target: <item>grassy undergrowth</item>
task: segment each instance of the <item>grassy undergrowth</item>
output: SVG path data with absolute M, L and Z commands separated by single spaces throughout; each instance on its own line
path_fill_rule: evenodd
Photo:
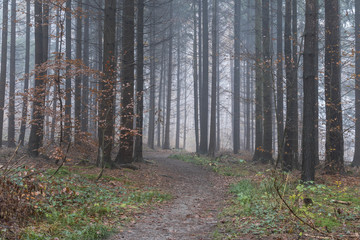
M 236 183 L 229 186 L 229 191 L 232 197 L 228 200 L 228 204 L 220 213 L 218 226 L 213 239 L 243 239 L 247 236 L 256 236 L 260 239 L 269 236 L 278 236 L 281 240 L 284 236 L 292 238 L 314 239 L 318 236 L 331 239 L 360 239 L 360 176 L 333 176 L 321 175 L 317 176 L 317 184 L 303 185 L 298 181 L 300 173 L 296 172 L 288 174 L 272 170 L 272 166 L 257 165 L 241 160 L 237 162 L 235 156 L 226 156 L 216 159 L 191 155 L 175 155 L 174 158 L 201 165 L 210 167 L 221 175 L 234 176 Z
M 15 169 L 8 180 L 15 183 L 20 188 L 28 189 L 25 199 L 33 211 L 26 224 L 19 225 L 15 236 L 9 228 L 2 228 L 0 234 L 0 239 L 16 238 L 17 239 L 82 239 L 86 240 L 97 239 L 104 239 L 118 229 L 115 228 L 132 221 L 134 214 L 141 212 L 144 208 L 167 200 L 171 198 L 171 196 L 150 188 L 146 189 L 137 187 L 136 184 L 122 178 L 105 175 L 96 183 L 97 174 L 90 174 L 81 169 L 63 167 L 57 174 L 52 177 L 55 171 L 51 169 L 46 172 L 32 175 L 37 170 L 23 168 Z M 31 181 L 31 188 L 30 186 L 28 181 Z M 32 176 L 27 178 L 25 176 Z

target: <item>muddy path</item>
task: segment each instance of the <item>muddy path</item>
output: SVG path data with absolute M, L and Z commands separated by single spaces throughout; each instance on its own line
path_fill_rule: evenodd
M 124 231 L 112 237 L 111 240 L 127 239 L 128 240 L 151 240 L 206 239 L 211 239 L 211 234 L 215 229 L 217 222 L 217 215 L 224 202 L 226 191 L 222 177 L 219 176 L 205 168 L 178 160 L 173 159 L 169 159 L 169 153 L 148 153 L 145 158 L 155 162 L 155 170 L 157 175 L 161 176 L 161 180 L 160 184 L 161 188 L 172 194 L 174 198 L 167 203 L 152 211 L 139 215 L 135 224 L 131 225 Z

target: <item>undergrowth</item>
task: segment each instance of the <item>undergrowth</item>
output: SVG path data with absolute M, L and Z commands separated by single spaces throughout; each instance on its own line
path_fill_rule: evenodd
M 360 187 L 359 177 L 341 176 L 317 176 L 319 184 L 313 184 L 304 185 L 299 182 L 299 174 L 296 172 L 288 174 L 273 170 L 271 165 L 257 165 L 241 160 L 236 161 L 236 156 L 224 156 L 214 159 L 207 157 L 186 154 L 188 155 L 173 155 L 174 158 L 204 166 L 209 166 L 214 171 L 222 175 L 233 176 L 236 183 L 229 186 L 229 192 L 233 196 L 220 214 L 218 227 L 213 236 L 214 239 L 243 239 L 247 236 L 256 236 L 261 239 L 267 236 L 278 237 L 290 236 L 296 238 L 311 239 L 320 236 L 325 239 L 360 239 Z
M 117 230 L 115 226 L 120 226 L 132 221 L 133 216 L 145 207 L 168 200 L 171 196 L 150 188 L 146 189 L 138 188 L 135 184 L 120 178 L 105 175 L 100 181 L 96 182 L 93 175 L 84 173 L 79 169 L 73 170 L 63 167 L 53 176 L 55 170 L 51 169 L 42 173 L 37 173 L 37 169 L 22 168 L 12 169 L 12 173 L 5 180 L 5 176 L 0 183 L 1 190 L 0 219 L 1 228 L 0 239 L 82 239 L 86 240 L 95 239 L 103 239 Z M 11 202 L 12 198 L 3 197 L 6 192 L 16 198 L 20 197 L 21 204 Z M 21 205 L 17 212 L 11 213 L 7 210 Z M 19 224 L 21 220 L 27 220 L 27 224 Z M 14 195 L 14 188 L 18 194 Z

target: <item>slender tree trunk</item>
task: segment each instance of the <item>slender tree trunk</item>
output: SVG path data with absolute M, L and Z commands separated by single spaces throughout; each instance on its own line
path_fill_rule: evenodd
M 256 58 L 255 69 L 255 75 L 256 73 L 255 80 L 255 152 L 253 157 L 253 161 L 260 161 L 262 157 L 263 153 L 263 97 L 262 91 L 263 93 L 263 79 L 261 65 L 263 61 L 262 58 L 262 54 L 261 41 L 262 37 L 261 30 L 261 0 L 256 0 L 255 9 L 255 54 Z
M 52 117 L 50 139 L 53 144 L 55 141 L 55 136 L 57 117 L 57 101 L 59 96 L 58 95 L 58 84 L 55 84 L 53 87 L 53 100 Z M 59 54 L 60 48 L 59 50 L 60 38 L 62 37 L 62 33 L 60 37 L 60 26 L 59 28 L 60 20 L 60 9 L 57 9 L 56 14 L 56 35 L 55 52 L 57 53 L 56 58 L 62 57 L 61 56 L 60 52 Z
M 163 109 L 164 107 L 162 103 L 163 103 L 163 99 L 164 97 L 163 92 L 164 78 L 164 66 L 165 58 L 164 60 L 165 50 L 165 45 L 166 44 L 162 43 L 161 61 L 160 72 L 160 79 L 159 90 L 158 111 L 157 131 L 157 147 L 161 147 L 162 143 L 161 138 L 161 128 L 164 118 L 164 113 Z
M 135 26 L 134 21 L 135 4 L 133 0 L 124 0 L 123 5 L 123 20 L 122 53 L 123 51 L 122 58 L 122 93 L 121 104 L 122 108 L 121 117 L 121 127 L 124 128 L 121 132 L 121 139 L 120 148 L 116 158 L 116 162 L 121 163 L 129 163 L 133 161 L 133 146 L 134 140 L 132 130 L 133 130 L 134 104 L 134 30 Z
M 66 79 L 65 88 L 66 92 L 65 99 L 65 120 L 64 118 L 65 123 L 64 140 L 67 142 L 71 142 L 71 103 L 72 105 L 71 96 L 71 89 L 72 91 L 71 82 L 71 76 L 70 78 L 71 72 L 70 73 L 71 69 L 70 63 L 71 59 L 71 27 L 71 20 L 72 16 L 71 11 L 71 0 L 67 0 L 66 3 L 66 22 L 65 26 L 66 30 L 65 29 L 66 47 L 66 52 L 65 54 L 67 62 L 66 71 Z
M 283 0 L 277 0 L 277 75 L 277 120 L 278 152 L 278 157 L 280 157 L 283 147 L 284 125 L 284 116 L 283 112 L 284 110 L 284 106 L 283 101 L 284 103 L 283 78 L 283 30 L 282 32 L 283 24 L 283 10 L 282 12 L 283 4 Z
M 5 95 L 6 84 L 6 80 L 7 58 L 7 50 L 8 28 L 8 0 L 3 0 L 3 11 L 2 18 L 3 16 L 2 29 L 2 37 L 1 58 L 1 63 L 0 84 L 0 147 L 2 147 L 3 132 L 4 118 Z
M 194 0 L 193 7 L 194 5 L 194 28 L 193 49 L 193 71 L 194 91 L 194 115 L 195 135 L 195 146 L 197 154 L 199 151 L 199 115 L 198 117 L 199 111 L 199 99 L 198 92 L 199 94 L 198 85 L 198 62 L 197 35 L 198 35 L 197 30 L 197 26 L 196 5 L 196 1 L 198 0 Z M 197 7 L 200 8 L 200 5 Z M 199 31 L 199 35 L 201 34 Z
M 318 161 L 319 156 L 318 153 L 318 139 L 316 134 L 318 126 L 318 106 L 317 102 L 318 96 L 318 25 L 318 0 L 307 0 L 306 3 L 304 42 L 304 58 L 303 79 L 304 101 L 303 129 L 302 146 L 302 174 L 301 178 L 303 182 L 315 181 L 315 166 Z
M 23 146 L 24 144 L 26 128 L 27 119 L 28 105 L 28 96 L 29 80 L 30 58 L 30 9 L 31 5 L 30 0 L 27 0 L 26 5 L 26 26 L 25 47 L 25 69 L 24 90 L 23 102 L 22 113 L 21 124 L 19 140 L 18 142 Z
M 262 25 L 263 45 L 263 67 L 264 79 L 263 96 L 264 118 L 264 135 L 263 146 L 264 150 L 263 155 L 262 162 L 265 163 L 272 161 L 272 152 L 273 154 L 272 145 L 272 93 L 271 68 L 270 42 L 270 35 L 269 14 L 270 10 L 269 5 L 270 5 L 269 1 L 262 1 L 262 19 L 263 27 Z
M 209 40 L 208 17 L 208 0 L 203 0 L 203 57 L 203 75 L 200 99 L 201 103 L 200 112 L 200 145 L 199 150 L 201 154 L 206 154 L 208 151 L 208 107 L 209 109 L 208 102 L 208 86 L 209 70 L 208 72 L 209 64 Z
M 216 124 L 217 124 L 216 129 L 216 151 L 220 151 L 220 143 L 221 138 L 220 134 L 221 130 L 220 121 L 220 82 L 220 57 L 219 51 L 220 53 L 220 40 L 219 21 L 219 17 L 218 15 L 216 23 L 217 33 L 216 31 L 217 37 L 216 46 L 217 50 L 216 67 L 216 76 L 217 82 L 216 87 L 217 91 L 216 92 L 217 96 L 216 111 L 217 111 L 216 116 L 217 119 Z M 218 12 L 222 10 L 218 9 Z M 218 3 L 218 7 L 219 9 L 219 5 Z
M 291 32 L 291 18 L 292 0 L 286 0 L 285 36 L 285 50 L 286 72 L 286 86 L 287 90 L 286 97 L 287 104 L 286 113 L 286 120 L 284 136 L 283 163 L 283 167 L 282 167 L 284 171 L 291 171 L 295 167 L 298 160 L 298 115 L 297 80 L 295 66 L 295 57 L 294 53 L 296 48 L 293 44 L 293 54 L 291 50 L 292 40 L 295 36 Z
M 155 127 L 155 95 L 156 85 L 155 81 L 156 73 L 155 74 L 156 68 L 156 55 L 155 47 L 156 19 L 156 14 L 155 10 L 156 10 L 155 4 L 156 4 L 155 0 L 152 0 L 151 16 L 150 35 L 150 82 L 149 115 L 148 137 L 148 147 L 152 149 L 154 149 Z
M 187 64 L 187 44 L 185 44 L 185 53 L 184 60 L 185 58 L 184 65 L 185 65 L 184 68 L 184 118 L 183 141 L 183 149 L 186 150 L 186 146 L 187 128 L 187 92 L 188 89 L 187 84 L 187 69 L 188 71 Z
M 15 57 L 16 53 L 16 21 L 17 23 L 16 14 L 16 0 L 12 0 L 11 3 L 11 23 L 10 56 L 10 70 L 9 99 L 9 103 L 8 126 L 8 147 L 15 147 L 15 85 L 16 63 Z
M 328 173 L 340 173 L 344 172 L 344 144 L 343 133 L 342 114 L 341 91 L 341 64 L 339 64 L 341 61 L 340 32 L 340 5 L 339 0 L 330 0 L 325 2 L 325 90 L 326 112 L 326 153 L 325 160 Z
M 360 166 L 360 1 L 355 1 L 355 37 L 356 41 L 355 50 L 356 54 L 355 57 L 355 65 L 356 63 L 355 70 L 355 120 L 356 118 L 355 127 L 355 149 L 354 158 L 352 164 L 354 166 Z
M 143 101 L 144 79 L 144 42 L 144 0 L 138 0 L 137 3 L 137 48 L 136 71 L 136 78 L 137 76 L 136 83 L 137 100 L 136 117 L 136 123 L 137 133 L 135 141 L 134 158 L 134 162 L 143 162 L 143 156 L 142 152 L 143 148 L 142 145 L 143 137 L 142 139 L 143 131 Z
M 177 91 L 176 110 L 176 125 L 175 144 L 175 148 L 178 149 L 179 149 L 180 145 L 180 125 L 181 111 L 180 113 L 181 90 L 182 86 L 181 85 L 180 73 L 181 69 L 181 56 L 180 52 L 181 46 L 180 40 L 181 32 L 180 28 L 182 27 L 179 24 L 178 28 L 177 41 Z
M 75 129 L 75 142 L 76 144 L 80 144 L 81 139 L 80 135 L 81 127 L 81 84 L 82 76 L 78 73 L 75 78 L 75 117 L 74 121 Z M 79 63 L 79 67 L 82 67 L 80 66 L 80 62 L 82 59 L 82 23 L 83 13 L 82 4 L 82 0 L 78 0 L 76 22 L 76 59 Z
M 216 96 L 217 90 L 216 91 L 217 81 L 217 33 L 218 29 L 217 28 L 217 24 L 218 0 L 213 0 L 212 25 L 212 77 L 211 100 L 211 106 L 210 129 L 210 134 L 209 151 L 209 155 L 213 157 L 215 156 L 216 146 L 216 106 L 217 94 Z
M 111 160 L 111 156 L 113 144 L 114 118 L 113 114 L 114 94 L 114 87 L 116 79 L 116 63 L 114 53 L 115 55 L 115 44 L 116 10 L 116 0 L 106 0 L 105 3 L 104 38 L 103 64 L 104 78 L 100 80 L 99 88 L 100 99 L 99 100 L 99 120 L 98 129 L 99 145 L 97 165 L 104 165 L 105 163 L 112 164 Z
M 82 82 L 83 80 L 82 89 L 82 99 L 81 120 L 81 131 L 85 133 L 88 132 L 89 112 L 89 75 L 84 73 L 83 77 Z M 89 0 L 85 0 L 84 3 L 84 35 L 83 56 L 83 62 L 86 67 L 89 67 L 90 62 L 89 55 L 90 48 L 89 41 L 90 36 L 89 31 L 90 25 L 89 4 L 90 4 Z
M 31 129 L 28 149 L 30 154 L 34 156 L 39 156 L 39 150 L 42 145 L 44 132 L 43 133 L 44 117 L 45 91 L 45 85 L 44 78 L 45 72 L 41 69 L 40 71 L 36 71 L 35 76 L 34 98 L 33 105 L 32 114 Z M 36 0 L 34 4 L 35 6 L 35 56 L 35 64 L 37 68 L 44 62 L 44 56 L 43 27 L 43 8 L 41 0 Z
M 172 61 L 173 41 L 173 24 L 171 21 L 170 25 L 169 36 L 170 36 L 169 47 L 169 56 L 168 63 L 169 61 L 168 70 L 168 80 L 167 88 L 166 109 L 166 114 L 165 133 L 165 137 L 164 142 L 163 149 L 170 149 L 170 128 L 171 108 L 171 103 L 172 83 L 172 71 L 173 65 L 172 67 L 173 62 Z M 173 19 L 173 3 L 171 0 L 170 13 L 170 21 L 174 20 Z
M 234 101 L 233 108 L 234 106 L 233 113 L 233 151 L 236 155 L 239 151 L 240 147 L 240 57 L 241 59 L 240 52 L 240 47 L 241 41 L 240 37 L 241 32 L 240 28 L 241 12 L 241 4 L 239 0 L 235 0 L 235 11 L 234 18 L 235 16 L 234 25 L 234 36 L 235 34 L 234 47 L 235 51 L 234 56 L 234 84 L 233 97 L 234 95 L 233 103 Z

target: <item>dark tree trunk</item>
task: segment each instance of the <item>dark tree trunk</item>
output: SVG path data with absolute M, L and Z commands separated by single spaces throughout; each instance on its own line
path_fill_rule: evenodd
M 208 0 L 203 0 L 203 57 L 203 75 L 201 91 L 200 98 L 201 103 L 200 110 L 200 143 L 199 150 L 201 154 L 206 154 L 208 151 L 208 107 L 209 109 L 208 102 L 208 81 L 209 75 L 208 70 L 209 66 L 209 61 L 208 57 L 209 53 L 209 44 L 208 13 Z
M 170 39 L 169 44 L 169 56 L 168 63 L 169 61 L 168 70 L 168 78 L 167 88 L 166 109 L 166 114 L 165 133 L 165 137 L 163 147 L 163 149 L 170 149 L 170 128 L 171 108 L 171 102 L 172 82 L 172 71 L 173 65 L 172 67 L 173 62 L 172 61 L 173 41 L 173 24 L 171 21 L 170 26 L 169 35 Z M 170 21 L 174 20 L 173 19 L 173 2 L 171 2 L 170 11 Z
M 155 82 L 156 72 L 155 74 L 156 68 L 156 58 L 155 43 L 156 17 L 156 13 L 155 0 L 152 1 L 151 15 L 150 36 L 150 86 L 149 107 L 149 116 L 148 137 L 148 147 L 152 149 L 154 149 L 155 127 L 155 92 L 156 86 Z
M 30 59 L 30 11 L 31 5 L 30 0 L 27 0 L 26 5 L 26 21 L 25 52 L 25 70 L 24 89 L 23 104 L 22 111 L 21 126 L 20 130 L 19 143 L 23 146 L 24 144 L 26 128 L 27 119 L 28 107 L 28 95 L 29 81 Z
M 3 16 L 2 29 L 2 37 L 1 58 L 1 63 L 0 84 L 0 147 L 2 147 L 3 132 L 4 118 L 5 95 L 6 83 L 6 79 L 7 57 L 7 50 L 8 28 L 8 0 L 3 0 L 3 11 L 2 18 Z
M 82 88 L 82 100 L 81 121 L 81 131 L 85 133 L 88 132 L 89 104 L 89 75 L 85 74 L 84 75 L 82 81 L 83 81 Z M 86 67 L 89 67 L 89 54 L 90 48 L 89 41 L 90 33 L 89 35 L 90 21 L 90 16 L 88 15 L 89 11 L 89 4 L 90 4 L 89 0 L 85 0 L 84 5 L 84 14 L 85 12 L 84 21 L 84 35 L 83 56 L 83 62 Z
M 99 119 L 98 130 L 99 146 L 97 164 L 98 166 L 103 165 L 106 163 L 111 164 L 111 156 L 113 144 L 114 118 L 113 114 L 114 94 L 114 87 L 116 79 L 116 63 L 114 55 L 115 53 L 115 38 L 116 16 L 116 0 L 106 0 L 105 3 L 104 36 L 103 66 L 104 78 L 100 81 L 99 88 L 100 99 L 99 100 Z
M 234 75 L 233 104 L 233 108 L 234 106 L 233 113 L 233 151 L 236 155 L 239 151 L 240 145 L 240 57 L 241 59 L 240 52 L 240 46 L 241 42 L 240 35 L 241 5 L 240 1 L 235 0 L 235 11 L 234 18 L 235 16 L 234 25 L 234 37 L 235 35 L 234 46 L 235 51 L 234 54 Z
M 262 162 L 265 163 L 272 161 L 272 153 L 273 155 L 272 145 L 272 101 L 273 103 L 272 94 L 271 65 L 270 44 L 270 26 L 269 19 L 270 5 L 269 1 L 262 1 L 262 19 L 263 27 L 262 25 L 263 45 L 263 78 L 264 82 L 263 93 L 264 120 L 264 135 L 263 146 L 264 150 L 263 155 Z
M 360 166 L 360 1 L 356 1 L 355 4 L 355 40 L 356 38 L 355 53 L 356 51 L 355 62 L 356 66 L 355 67 L 355 120 L 356 118 L 355 127 L 355 149 L 354 158 L 352 164 L 354 166 Z
M 65 99 L 65 117 L 64 122 L 65 120 L 64 127 L 65 125 L 64 132 L 64 140 L 67 142 L 71 142 L 71 103 L 72 105 L 71 96 L 71 89 L 72 91 L 71 84 L 71 76 L 70 78 L 71 72 L 70 73 L 71 69 L 70 63 L 71 59 L 71 27 L 71 20 L 72 16 L 71 11 L 71 0 L 67 0 L 66 3 L 66 24 L 65 28 L 66 48 L 66 52 L 65 54 L 67 62 L 66 71 L 66 79 L 65 88 L 66 92 Z
M 287 104 L 286 113 L 286 120 L 284 136 L 283 163 L 282 167 L 284 171 L 291 171 L 295 167 L 298 160 L 298 117 L 297 80 L 295 67 L 296 63 L 293 61 L 296 61 L 295 56 L 296 47 L 297 46 L 293 45 L 293 55 L 291 49 L 292 41 L 295 37 L 291 32 L 291 8 L 292 0 L 286 0 L 286 7 L 285 30 L 285 50 L 286 72 L 286 86 L 287 90 L 286 97 Z
M 303 182 L 315 181 L 315 166 L 318 161 L 318 140 L 317 136 L 318 122 L 318 58 L 318 0 L 307 0 L 306 3 L 304 42 L 304 56 L 303 79 L 304 101 L 303 129 L 302 146 L 302 174 L 301 178 Z
M 180 127 L 181 111 L 180 113 L 181 90 L 182 86 L 181 85 L 180 73 L 181 69 L 181 56 L 180 52 L 181 48 L 181 43 L 180 39 L 181 33 L 181 25 L 178 25 L 177 44 L 177 90 L 176 109 L 176 125 L 175 144 L 175 148 L 178 149 L 179 149 L 180 145 Z
M 16 0 L 12 0 L 11 3 L 11 23 L 10 56 L 10 68 L 9 101 L 8 127 L 8 147 L 15 147 L 15 85 L 16 63 L 15 57 L 16 53 L 16 20 L 17 22 L 16 15 Z
M 218 32 L 217 25 L 218 0 L 213 0 L 212 21 L 212 76 L 211 99 L 211 107 L 210 128 L 210 132 L 209 151 L 209 155 L 213 157 L 215 156 L 216 146 L 216 112 L 217 88 L 216 90 L 217 82 L 217 47 L 217 30 Z
M 43 133 L 44 117 L 45 91 L 45 83 L 44 81 L 45 73 L 42 68 L 40 71 L 36 71 L 35 75 L 34 96 L 32 114 L 31 129 L 30 133 L 28 149 L 30 154 L 34 156 L 39 156 L 39 149 L 42 145 L 44 132 Z M 34 4 L 35 6 L 35 57 L 35 66 L 40 69 L 40 65 L 44 62 L 44 44 L 43 33 L 43 29 L 43 8 L 41 0 L 36 0 Z
M 134 29 L 135 27 L 134 22 L 135 4 L 133 0 L 124 0 L 123 5 L 123 20 L 122 52 L 122 69 L 121 73 L 122 93 L 121 104 L 122 108 L 121 115 L 121 126 L 123 129 L 120 133 L 121 137 L 120 148 L 116 158 L 116 162 L 121 163 L 129 163 L 133 161 L 133 147 L 134 139 L 132 131 L 133 129 L 134 107 L 133 108 L 134 100 Z
M 81 118 L 81 84 L 82 76 L 78 73 L 75 78 L 75 97 L 74 101 L 75 105 L 75 117 L 74 121 L 75 129 L 75 144 L 79 144 L 80 142 Z M 79 67 L 82 67 L 80 66 L 80 62 L 82 59 L 82 23 L 83 13 L 82 4 L 82 0 L 78 0 L 76 22 L 76 59 L 79 63 Z
M 197 26 L 196 5 L 196 1 L 198 0 L 194 0 L 194 28 L 193 49 L 193 70 L 194 90 L 194 115 L 195 135 L 195 144 L 196 152 L 199 152 L 199 115 L 198 117 L 199 111 L 199 107 L 198 105 L 199 101 L 198 78 L 198 62 L 197 35 L 198 35 L 197 30 Z M 201 34 L 200 31 L 199 34 Z
M 157 147 L 161 147 L 162 143 L 161 138 L 161 128 L 164 118 L 164 114 L 163 107 L 164 109 L 163 103 L 163 99 L 164 97 L 163 92 L 164 78 L 164 67 L 165 61 L 164 57 L 165 53 L 165 45 L 163 42 L 162 44 L 161 58 L 160 77 L 160 81 L 159 88 L 158 93 L 159 91 L 158 109 L 158 113 L 157 130 Z
M 283 100 L 284 95 L 283 86 L 283 30 L 282 32 L 283 24 L 283 10 L 282 12 L 283 4 L 283 0 L 277 0 L 277 120 L 278 152 L 278 157 L 280 157 L 283 148 L 284 126 L 284 115 L 283 113 L 284 109 Z
M 261 41 L 262 37 L 261 30 L 261 0 L 256 0 L 255 9 L 255 57 L 256 55 L 255 64 L 255 75 L 256 73 L 255 80 L 255 152 L 253 157 L 253 161 L 260 161 L 262 157 L 263 153 L 263 97 L 262 91 L 263 93 L 263 79 L 261 65 L 263 61 L 262 58 L 262 54 Z
M 344 172 L 344 142 L 343 135 L 342 114 L 341 91 L 341 64 L 339 64 L 341 60 L 340 35 L 340 11 L 339 0 L 329 0 L 325 2 L 325 90 L 326 112 L 326 147 L 325 158 L 327 171 L 332 174 Z
M 136 71 L 137 75 L 136 84 L 137 99 L 136 118 L 136 125 L 137 133 L 135 141 L 134 158 L 134 162 L 143 162 L 143 156 L 142 152 L 143 148 L 142 144 L 143 138 L 142 139 L 143 131 L 143 100 L 144 78 L 144 46 L 144 0 L 138 0 L 137 5 L 137 48 Z

